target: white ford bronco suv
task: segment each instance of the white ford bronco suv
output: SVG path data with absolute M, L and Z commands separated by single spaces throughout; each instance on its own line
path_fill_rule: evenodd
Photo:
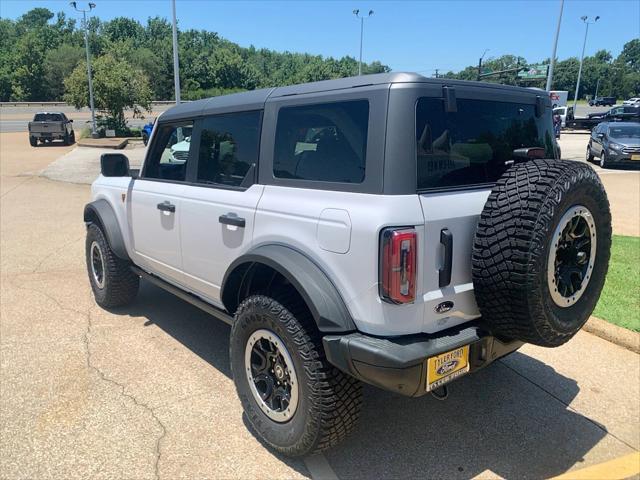
M 133 171 L 123 154 L 103 154 L 100 175 L 92 187 L 93 201 L 85 207 L 87 271 L 97 303 L 104 308 L 121 307 L 135 300 L 140 279 L 155 284 L 230 324 L 230 365 L 245 415 L 259 436 L 275 450 L 288 455 L 302 455 L 332 447 L 353 429 L 361 407 L 362 381 L 406 396 L 445 395 L 446 383 L 484 367 L 527 342 L 552 348 L 565 343 L 581 328 L 596 304 L 606 276 L 611 238 L 609 203 L 599 178 L 586 163 L 559 160 L 548 97 L 542 90 L 421 77 L 417 74 L 393 73 L 349 78 L 247 92 L 186 103 L 171 108 L 158 118 L 141 171 Z

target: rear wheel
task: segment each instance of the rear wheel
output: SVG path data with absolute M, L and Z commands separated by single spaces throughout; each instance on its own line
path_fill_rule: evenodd
M 146 146 L 148 144 L 149 138 L 148 134 L 147 133 L 143 131 L 142 134 L 142 140 L 144 145 Z
M 589 145 L 587 145 L 586 154 L 586 158 L 587 162 L 592 162 L 594 159 L 594 157 L 591 150 L 591 146 Z
M 244 300 L 237 310 L 231 333 L 230 348 L 231 367 L 237 391 L 248 420 L 260 437 L 275 450 L 289 456 L 300 456 L 324 450 L 335 445 L 353 430 L 359 415 L 362 391 L 360 382 L 336 369 L 326 360 L 318 333 L 306 307 L 296 295 L 278 295 L 278 300 L 265 295 L 253 295 Z
M 475 295 L 483 320 L 495 334 L 543 346 L 557 346 L 566 342 L 580 329 L 594 309 L 603 286 L 608 267 L 611 239 L 611 219 L 607 197 L 599 177 L 591 167 L 582 162 L 538 160 L 511 168 L 496 184 L 481 215 L 475 237 L 472 258 Z
M 38 146 L 38 142 L 37 138 L 33 136 L 29 136 L 29 142 L 32 147 L 36 147 Z

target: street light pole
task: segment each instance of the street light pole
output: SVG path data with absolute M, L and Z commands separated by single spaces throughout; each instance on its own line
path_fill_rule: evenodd
M 89 12 L 96 7 L 95 3 L 89 2 L 88 5 L 89 9 L 87 10 L 77 8 L 77 2 L 73 1 L 69 3 L 77 12 L 82 12 L 83 16 L 84 37 L 86 53 L 89 94 L 91 114 L 92 134 L 92 138 L 97 138 L 98 135 L 96 127 L 95 114 L 94 99 L 92 77 L 91 61 L 88 37 L 88 30 L 86 13 Z
M 359 9 L 354 9 L 353 13 L 360 21 L 361 25 L 360 34 L 360 51 L 359 55 L 358 74 L 359 76 L 362 75 L 362 63 L 363 41 L 363 37 L 364 19 L 369 17 L 374 14 L 373 10 L 369 10 L 368 15 L 366 16 L 359 16 Z
M 574 113 L 576 110 L 577 102 L 579 91 L 584 55 L 586 44 L 589 26 L 590 24 L 594 24 L 598 21 L 600 17 L 596 16 L 593 22 L 588 22 L 588 16 L 582 16 L 581 19 L 585 24 L 585 32 L 582 51 L 577 81 L 575 93 L 574 98 Z
M 486 54 L 490 49 L 485 49 L 485 50 L 482 55 L 479 59 L 477 77 L 477 81 L 480 81 L 481 75 L 481 71 L 482 61 L 484 57 Z
M 174 76 L 175 100 L 176 104 L 179 104 L 181 101 L 180 84 L 179 69 L 178 46 L 177 35 L 177 30 L 176 9 L 175 0 L 172 0 L 172 15 L 173 19 L 172 26 L 173 48 Z
M 549 67 L 546 85 L 546 92 L 551 90 L 553 74 L 555 64 L 557 47 L 559 36 L 561 24 L 562 16 L 563 12 L 564 0 L 560 0 L 560 9 L 557 26 L 552 54 Z

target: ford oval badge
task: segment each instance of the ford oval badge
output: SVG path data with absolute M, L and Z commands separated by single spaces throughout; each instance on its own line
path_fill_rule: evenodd
M 444 301 L 434 307 L 435 312 L 439 314 L 441 314 L 445 313 L 449 311 L 453 308 L 454 304 L 452 301 Z

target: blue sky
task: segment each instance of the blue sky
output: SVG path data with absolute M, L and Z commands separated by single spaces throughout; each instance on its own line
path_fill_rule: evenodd
M 430 76 L 437 67 L 440 71 L 457 70 L 476 62 L 483 51 L 488 48 L 487 58 L 511 53 L 523 56 L 530 62 L 550 57 L 559 8 L 560 0 L 534 0 L 364 1 L 234 1 L 176 0 L 179 27 L 211 30 L 241 45 L 319 54 L 338 57 L 348 54 L 357 58 L 359 43 L 359 22 L 351 12 L 355 7 L 365 12 L 372 8 L 375 14 L 365 21 L 364 59 L 370 61 L 376 59 L 398 71 L 416 71 Z M 591 54 L 600 49 L 606 49 L 617 55 L 627 41 L 640 36 L 640 0 L 566 0 L 557 55 L 562 59 L 580 54 L 584 32 L 580 16 L 601 17 L 597 24 L 590 27 L 586 53 Z M 170 0 L 93 0 L 97 5 L 94 14 L 105 20 L 120 16 L 132 17 L 144 22 L 148 17 L 157 15 L 170 18 Z M 0 17 L 15 18 L 37 6 L 74 14 L 67 1 L 1 0 Z

